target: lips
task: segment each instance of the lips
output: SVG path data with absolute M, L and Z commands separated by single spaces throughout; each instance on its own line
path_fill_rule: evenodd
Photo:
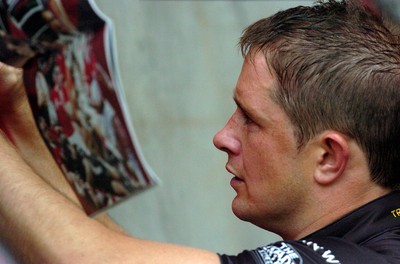
M 238 188 L 244 184 L 244 181 L 241 179 L 237 177 L 233 177 L 230 182 L 230 186 L 237 191 L 238 191 Z
M 234 171 L 229 165 L 228 162 L 225 167 L 228 172 L 236 177 L 237 177 Z
M 244 180 L 237 176 L 234 171 L 229 165 L 228 163 L 226 166 L 226 170 L 231 174 L 234 176 L 231 180 L 230 183 L 231 187 L 235 188 L 244 183 Z

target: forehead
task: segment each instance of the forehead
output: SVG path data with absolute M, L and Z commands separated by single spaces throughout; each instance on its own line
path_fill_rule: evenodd
M 274 127 L 274 130 L 281 130 L 281 131 L 289 129 L 293 133 L 293 127 L 286 113 L 278 103 L 274 100 L 272 98 L 274 90 L 278 88 L 278 83 L 267 64 L 263 53 L 253 54 L 253 57 L 246 56 L 234 93 L 234 97 L 239 107 L 252 117 L 263 127 Z
M 253 102 L 248 106 L 255 105 L 264 104 L 271 99 L 271 95 L 273 91 L 277 86 L 277 83 L 267 64 L 263 53 L 259 52 L 258 53 L 246 55 L 239 78 L 234 92 L 234 96 L 241 104 L 243 100 L 250 100 Z

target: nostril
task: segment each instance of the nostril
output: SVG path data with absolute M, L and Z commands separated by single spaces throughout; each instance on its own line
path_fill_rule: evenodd
M 222 148 L 217 147 L 218 149 L 224 152 L 229 153 L 229 149 L 225 147 L 220 147 Z

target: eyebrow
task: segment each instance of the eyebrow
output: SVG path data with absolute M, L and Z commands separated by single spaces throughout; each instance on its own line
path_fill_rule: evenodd
M 237 106 L 242 109 L 243 108 L 241 103 L 239 101 L 235 94 L 233 95 L 233 99 Z
M 252 117 L 252 116 L 240 102 L 238 98 L 237 98 L 235 94 L 233 95 L 233 99 L 239 109 L 246 115 L 250 117 Z

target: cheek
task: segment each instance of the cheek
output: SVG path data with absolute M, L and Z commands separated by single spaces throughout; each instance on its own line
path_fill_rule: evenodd
M 294 158 L 296 157 L 296 149 L 293 144 L 289 144 L 287 141 L 274 139 L 276 140 L 257 140 L 249 141 L 242 147 L 243 159 L 243 167 L 246 174 L 250 180 L 250 184 L 256 188 L 258 185 L 266 187 L 280 189 L 283 182 L 292 176 L 296 171 Z M 266 135 L 263 139 L 269 139 Z
M 281 156 L 281 150 L 274 145 L 273 141 L 269 139 L 267 135 L 266 136 L 262 135 L 257 137 L 248 137 L 248 140 L 242 142 L 242 155 L 245 169 L 248 170 L 264 171 L 271 167 L 275 166 L 277 162 L 277 157 Z
M 255 192 L 262 193 L 266 189 L 270 189 L 271 185 L 275 185 L 274 182 L 279 175 L 280 167 L 278 162 L 275 158 L 273 153 L 269 153 L 268 151 L 261 151 L 248 149 L 247 156 L 245 150 L 244 152 L 243 167 L 246 178 L 246 182 L 250 192 Z

